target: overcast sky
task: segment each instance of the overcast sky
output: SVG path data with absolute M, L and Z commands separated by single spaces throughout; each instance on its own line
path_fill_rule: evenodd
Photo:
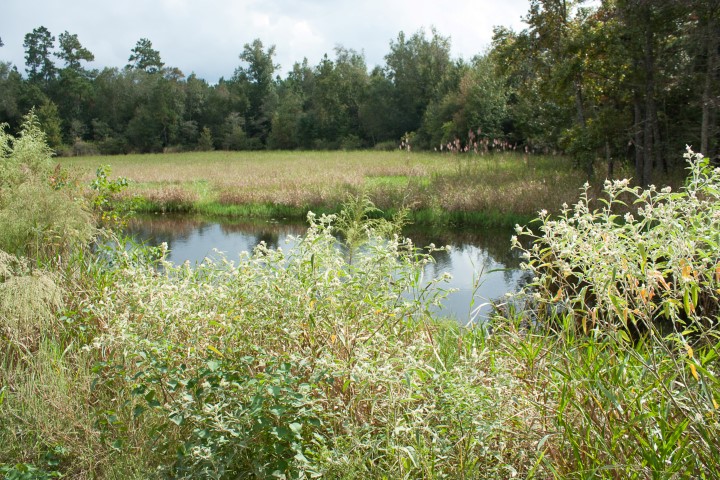
M 529 0 L 234 0 L 3 0 L 0 19 L 0 37 L 5 45 L 0 50 L 0 60 L 13 62 L 24 75 L 24 35 L 43 25 L 57 38 L 64 30 L 77 35 L 82 44 L 96 56 L 90 68 L 121 67 L 127 65 L 130 52 L 140 38 L 149 38 L 167 66 L 177 67 L 187 75 L 193 72 L 213 84 L 221 77 L 229 78 L 240 63 L 238 57 L 244 45 L 259 37 L 266 46 L 276 45 L 276 63 L 280 64 L 283 78 L 294 62 L 307 58 L 314 67 L 326 52 L 333 59 L 335 45 L 364 52 L 368 68 L 384 64 L 384 55 L 389 52 L 389 43 L 403 30 L 408 36 L 423 27 L 427 33 L 433 25 L 441 35 L 451 37 L 453 57 L 469 59 L 485 50 L 490 44 L 493 26 L 502 25 L 519 30 L 525 27 L 520 18 L 527 14 Z

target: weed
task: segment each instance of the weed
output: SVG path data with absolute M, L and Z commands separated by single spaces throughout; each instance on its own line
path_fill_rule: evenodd
M 522 359 L 519 365 L 535 404 L 530 415 L 542 422 L 547 433 L 541 441 L 543 455 L 539 462 L 557 477 L 662 478 L 677 477 L 713 478 L 720 472 L 718 444 L 712 439 L 718 435 L 717 364 L 719 341 L 717 327 L 718 305 L 718 226 L 720 170 L 711 168 L 706 160 L 688 149 L 689 179 L 682 191 L 631 188 L 628 181 L 606 181 L 601 209 L 591 210 L 586 192 L 572 209 L 566 207 L 557 220 L 541 211 L 540 232 L 531 248 L 521 248 L 535 277 L 530 288 L 536 307 L 533 317 L 525 317 L 525 332 L 499 351 L 507 351 L 507 358 Z M 626 211 L 621 195 L 632 197 L 638 218 Z M 529 230 L 517 227 L 520 234 L 533 235 Z M 625 210 L 624 217 L 614 212 L 617 207 Z

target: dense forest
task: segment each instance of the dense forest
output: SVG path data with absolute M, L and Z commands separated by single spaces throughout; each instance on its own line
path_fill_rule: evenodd
M 589 172 L 605 161 L 611 174 L 615 160 L 633 162 L 638 182 L 648 185 L 655 170 L 668 170 L 686 143 L 709 156 L 719 154 L 718 108 L 720 104 L 720 0 L 607 0 L 587 6 L 582 0 L 531 0 L 522 32 L 496 26 L 491 47 L 469 60 L 451 58 L 451 38 L 433 29 L 408 35 L 401 31 L 390 43 L 384 65 L 369 70 L 362 53 L 340 46 L 313 66 L 306 60 L 294 64 L 283 79 L 274 58 L 276 49 L 257 39 L 245 45 L 234 73 L 213 84 L 165 64 L 149 39 L 143 38 L 133 47 L 125 67 L 85 68 L 94 57 L 75 34 L 65 31 L 56 37 L 42 25 L 25 35 L 25 71 L 10 63 L 0 61 L 0 120 L 16 132 L 26 111 L 34 107 L 53 148 L 62 155 L 225 149 L 229 150 L 396 148 L 403 141 L 414 149 L 476 151 L 506 148 L 571 154 Z

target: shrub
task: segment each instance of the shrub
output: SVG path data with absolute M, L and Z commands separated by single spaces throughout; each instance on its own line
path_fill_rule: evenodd
M 363 147 L 363 143 L 359 136 L 353 134 L 349 134 L 345 136 L 340 140 L 340 149 L 345 150 L 357 150 Z
M 90 185 L 92 192 L 92 204 L 94 212 L 98 215 L 97 221 L 99 225 L 109 228 L 118 228 L 124 226 L 127 218 L 132 214 L 134 201 L 122 198 L 122 193 L 128 186 L 128 180 L 122 176 L 111 181 L 110 177 L 111 169 L 109 165 L 102 165 L 96 169 L 96 177 Z
M 540 235 L 518 227 L 518 233 L 536 238 L 528 249 L 515 242 L 528 261 L 525 266 L 535 275 L 529 287 L 535 316 L 517 321 L 498 320 L 494 326 L 498 356 L 515 363 L 515 370 L 528 388 L 524 394 L 535 404 L 524 413 L 542 425 L 538 438 L 538 463 L 556 478 L 717 478 L 720 473 L 718 437 L 720 332 L 718 328 L 720 270 L 720 169 L 712 169 L 703 157 L 687 149 L 690 176 L 681 192 L 651 187 L 644 189 L 630 187 L 628 180 L 606 182 L 600 208 L 592 209 L 586 187 L 580 200 L 572 209 L 565 207 L 559 218 L 550 218 L 545 211 L 540 213 Z
M 384 240 L 370 225 L 363 230 L 364 242 L 354 239 L 352 264 L 337 247 L 332 217 L 315 218 L 312 214 L 308 232 L 291 251 L 271 250 L 260 244 L 252 255 L 244 254 L 237 266 L 226 261 L 205 263 L 192 269 L 188 266 L 175 267 L 161 261 L 161 272 L 118 253 L 118 281 L 97 304 L 97 314 L 110 327 L 98 347 L 119 354 L 101 367 L 102 381 L 126 392 L 117 401 L 133 400 L 127 408 L 154 432 L 155 453 L 173 478 L 232 478 L 252 476 L 290 478 L 323 472 L 323 458 L 337 435 L 351 435 L 355 425 L 382 424 L 384 414 L 402 406 L 379 407 L 389 399 L 376 398 L 380 391 L 403 388 L 404 351 L 432 359 L 424 326 L 430 304 L 439 301 L 439 292 L 422 280 L 422 267 L 432 259 L 415 251 L 411 243 L 396 236 Z M 361 228 L 350 219 L 343 223 L 344 228 Z M 358 199 L 358 210 L 363 211 L 366 203 Z M 107 428 L 122 438 L 122 432 Z
M 526 250 L 515 238 L 515 244 L 528 260 L 526 266 L 535 276 L 532 286 L 541 319 L 553 313 L 569 314 L 586 332 L 594 328 L 648 331 L 665 325 L 676 331 L 691 331 L 698 333 L 717 323 L 720 275 L 720 169 L 711 169 L 708 160 L 688 149 L 686 156 L 690 174 L 684 189 L 674 193 L 668 186 L 662 189 L 631 187 L 628 180 L 606 181 L 600 208 L 593 211 L 586 186 L 580 201 L 571 209 L 566 206 L 556 220 L 541 211 L 540 236 L 518 226 L 517 232 L 537 240 Z
M 398 149 L 399 142 L 394 140 L 385 141 L 379 142 L 374 145 L 373 149 L 379 151 L 393 151 Z
M 69 253 L 75 247 L 88 244 L 94 233 L 91 216 L 83 203 L 63 180 L 64 176 L 59 166 L 53 169 L 52 151 L 46 144 L 44 135 L 33 112 L 26 116 L 19 138 L 15 138 L 5 133 L 4 128 L 0 129 L 0 185 L 2 189 L 0 196 L 0 249 L 17 255 L 48 259 Z
M 52 151 L 46 142 L 45 137 L 38 120 L 32 110 L 24 119 L 19 135 L 16 139 L 6 132 L 7 124 L 0 124 L 0 153 L 2 160 L 0 164 L 0 185 L 4 188 L 15 187 L 27 180 L 37 178 L 47 179 L 53 167 Z
M 102 155 L 117 155 L 130 153 L 131 149 L 130 144 L 126 138 L 122 136 L 118 136 L 116 137 L 108 137 L 98 141 L 97 148 Z
M 201 133 L 198 141 L 197 150 L 202 151 L 210 151 L 214 150 L 214 142 L 211 131 L 208 127 L 204 127 Z

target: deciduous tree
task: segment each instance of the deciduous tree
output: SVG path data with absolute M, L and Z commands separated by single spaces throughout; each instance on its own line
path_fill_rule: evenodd
M 270 46 L 266 49 L 260 39 L 256 39 L 250 44 L 245 44 L 242 53 L 238 56 L 244 64 L 236 69 L 233 80 L 241 86 L 247 93 L 247 98 L 249 102 L 249 107 L 246 126 L 248 135 L 258 138 L 264 143 L 269 132 L 273 111 L 277 101 L 274 77 L 275 71 L 281 67 L 274 63 L 275 45 Z
M 450 52 L 451 44 L 449 37 L 443 37 L 433 28 L 429 39 L 422 29 L 408 38 L 401 30 L 396 40 L 390 43 L 390 52 L 385 56 L 388 78 L 392 81 L 395 88 L 395 106 L 400 114 L 399 124 L 395 127 L 399 136 L 406 132 L 416 131 L 420 128 L 425 111 L 430 102 L 443 96 L 447 92 L 442 92 L 439 88 L 447 71 L 451 66 Z

